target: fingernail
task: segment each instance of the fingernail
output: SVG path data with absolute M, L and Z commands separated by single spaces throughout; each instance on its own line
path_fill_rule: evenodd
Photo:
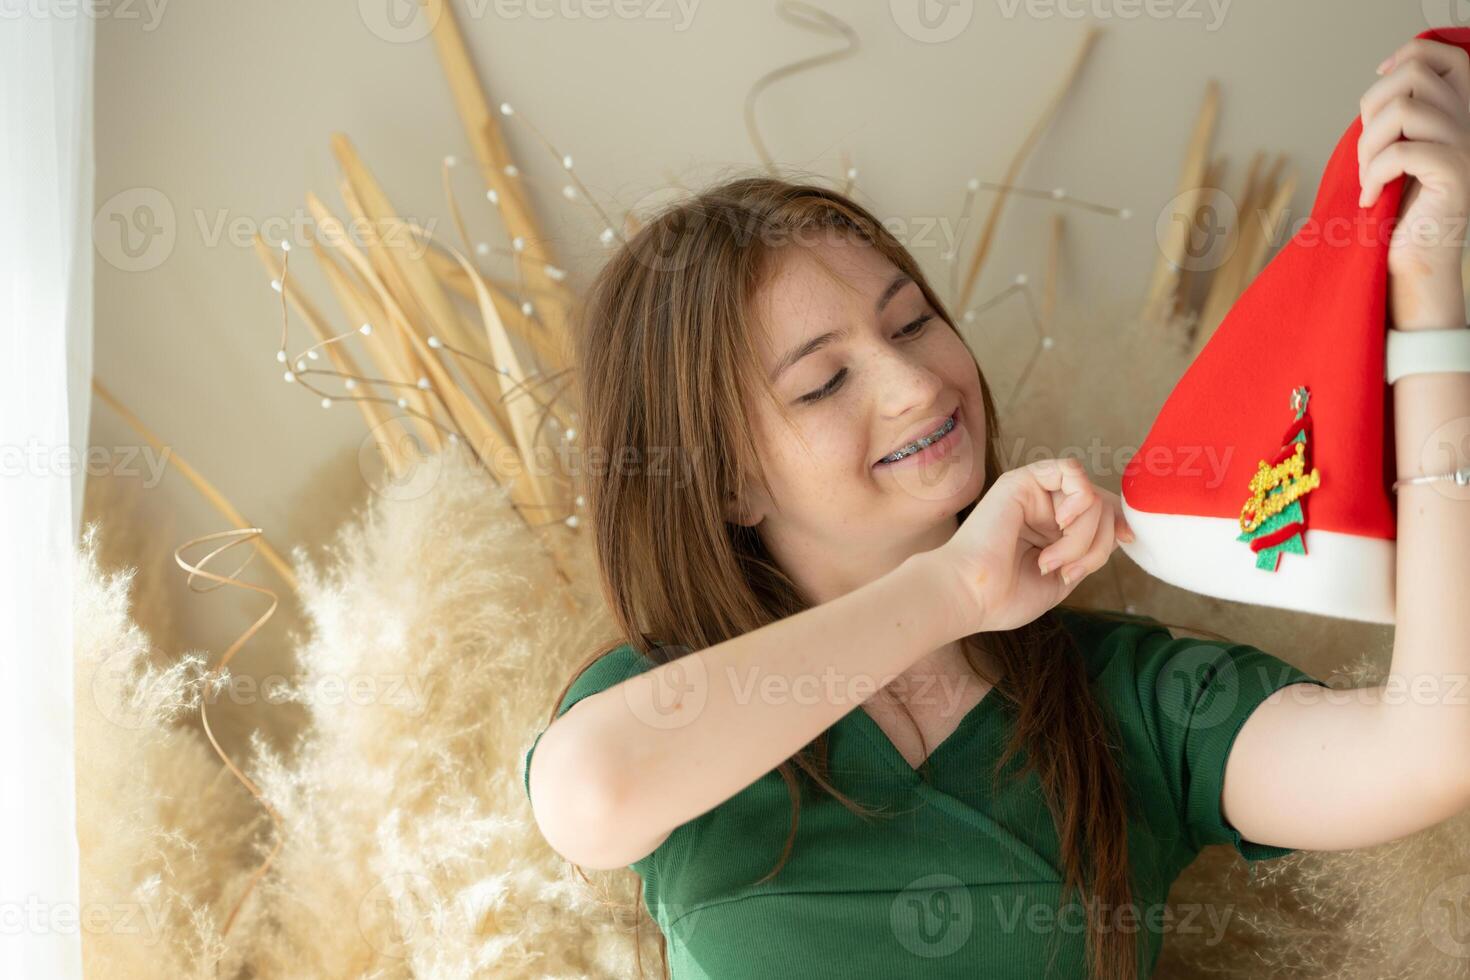
M 1042 575 L 1046 575 L 1055 569 L 1057 562 L 1055 561 L 1042 562 L 1040 569 Z
M 1384 59 L 1376 68 L 1376 73 L 1381 75 L 1386 71 L 1393 61 L 1393 56 Z
M 1071 583 L 1072 569 L 1066 569 L 1061 574 L 1061 580 L 1064 585 L 1070 585 Z

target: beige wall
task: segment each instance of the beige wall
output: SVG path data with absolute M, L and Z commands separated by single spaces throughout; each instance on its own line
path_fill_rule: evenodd
M 303 390 L 283 384 L 277 362 L 278 302 L 246 240 L 207 238 L 220 216 L 251 230 L 272 215 L 302 222 L 307 189 L 337 203 L 329 133 L 347 132 L 403 213 L 449 226 L 439 185 L 439 161 L 447 153 L 470 157 L 430 41 L 395 36 L 381 0 L 139 3 L 99 21 L 97 55 L 97 203 L 109 228 L 109 198 L 120 213 L 160 195 L 174 212 L 172 248 L 140 258 L 137 272 L 104 231 L 97 264 L 96 370 L 103 381 L 266 531 L 280 551 L 322 540 L 364 493 L 355 458 L 364 431 L 358 414 L 342 406 L 324 412 Z M 1430 24 L 1419 2 L 1155 2 L 1156 17 L 1114 0 L 1017 3 L 977 0 L 954 10 L 972 17 L 953 39 L 929 44 L 902 31 L 886 2 L 829 4 L 861 34 L 862 48 L 847 60 L 779 84 L 762 99 L 760 113 L 768 144 L 784 163 L 832 174 L 845 147 L 860 170 L 861 198 L 886 216 L 953 216 L 968 177 L 997 178 L 1060 78 L 1088 21 L 1105 29 L 1079 87 L 1023 173 L 1022 183 L 1133 209 L 1132 222 L 1070 210 L 1058 318 L 1078 343 L 1106 342 L 1106 329 L 1135 310 L 1155 258 L 1153 218 L 1168 200 L 1207 77 L 1220 79 L 1224 94 L 1216 149 L 1229 155 L 1235 181 L 1255 149 L 1286 151 L 1302 176 L 1292 211 L 1304 215 L 1326 159 L 1383 56 Z M 625 4 L 644 16 L 594 18 L 595 2 L 455 3 L 493 101 L 509 100 L 559 146 L 609 209 L 625 208 L 675 174 L 688 183 L 755 163 L 740 117 L 744 93 L 759 73 L 833 44 L 781 21 L 772 4 L 713 0 Z M 521 127 L 507 128 L 564 263 L 581 282 L 599 262 L 598 224 L 584 208 L 561 200 L 558 168 Z M 1019 200 L 1010 208 L 978 296 L 990 295 L 1018 273 L 1042 276 L 1050 202 Z M 218 653 L 260 605 L 219 594 L 185 597 L 182 571 L 169 567 L 181 608 L 178 642 Z M 147 493 L 144 515 L 168 546 L 225 526 L 184 481 L 172 474 Z M 458 185 L 472 227 L 499 244 L 498 227 L 466 167 Z M 93 445 L 116 448 L 137 442 L 110 409 L 93 410 Z M 938 247 L 919 247 L 919 259 L 938 274 Z M 295 271 L 312 284 L 320 282 L 300 251 Z M 295 321 L 292 350 L 307 336 Z M 261 564 L 255 580 L 276 584 Z

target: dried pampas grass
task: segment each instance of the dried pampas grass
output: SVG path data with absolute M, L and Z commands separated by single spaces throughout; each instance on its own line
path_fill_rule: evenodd
M 85 480 L 82 525 L 97 524 L 89 545 L 90 560 L 96 567 L 91 573 L 131 566 L 127 588 L 128 603 L 127 614 L 133 623 L 148 636 L 153 652 L 177 649 L 185 645 L 179 634 L 178 615 L 170 596 L 177 573 L 169 564 L 166 542 L 177 539 L 177 521 L 169 508 L 148 494 L 142 479 L 131 479 L 111 473 L 93 473 Z
M 578 976 L 599 969 L 585 946 L 611 920 L 599 919 L 592 895 L 568 877 L 569 866 L 547 848 L 531 818 L 521 779 L 521 757 L 546 714 L 550 695 L 611 627 L 600 614 L 568 615 L 557 570 L 501 488 L 455 443 L 421 463 L 432 471 L 412 494 L 375 495 L 360 520 L 345 526 L 317 566 L 298 553 L 299 599 L 312 633 L 297 650 L 299 675 L 292 695 L 301 699 L 312 721 L 290 760 L 257 743 L 254 780 L 283 818 L 286 840 L 252 914 L 261 937 L 252 960 L 259 976 L 504 977 Z
M 129 596 L 135 572 L 105 573 L 99 568 L 99 524 L 90 522 L 84 530 L 75 564 L 74 596 L 77 811 L 84 966 L 87 976 L 115 980 L 215 977 L 217 967 L 227 976 L 240 957 L 222 942 L 223 911 L 252 863 L 249 845 L 264 821 L 255 802 L 220 766 L 214 754 L 193 730 L 176 724 L 207 694 L 200 682 L 207 668 L 199 657 L 187 654 L 165 669 L 155 665 L 150 640 L 130 619 Z
M 136 902 L 160 923 L 151 938 L 106 934 L 87 938 L 89 977 L 316 977 L 625 977 L 634 973 L 631 904 L 638 878 L 628 871 L 593 874 L 590 887 L 541 839 L 525 797 L 521 764 L 532 735 L 544 725 L 552 695 L 612 628 L 597 601 L 589 553 L 576 552 L 572 587 L 565 585 L 543 541 L 516 513 L 509 497 L 461 446 L 422 460 L 421 480 L 382 487 L 314 561 L 299 548 L 293 556 L 307 632 L 295 650 L 298 670 L 288 688 L 268 695 L 300 702 L 310 720 L 288 756 L 257 736 L 244 769 L 282 821 L 281 849 L 225 936 L 220 927 L 275 835 L 261 808 L 223 768 L 197 731 L 175 724 L 183 712 L 196 709 L 206 663 L 190 655 L 165 672 L 146 666 L 147 639 L 127 621 L 127 573 L 103 580 L 90 561 L 79 588 L 78 699 L 85 711 L 78 725 L 85 887 L 89 901 Z M 266 697 L 268 692 L 239 685 L 220 697 Z M 643 961 L 658 961 L 652 932 L 645 927 Z

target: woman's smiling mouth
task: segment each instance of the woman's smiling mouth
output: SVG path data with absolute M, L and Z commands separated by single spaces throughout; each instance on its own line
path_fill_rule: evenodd
M 887 455 L 876 462 L 874 466 L 892 465 L 898 463 L 935 461 L 949 454 L 955 441 L 952 437 L 954 430 L 958 427 L 957 408 L 936 430 Z

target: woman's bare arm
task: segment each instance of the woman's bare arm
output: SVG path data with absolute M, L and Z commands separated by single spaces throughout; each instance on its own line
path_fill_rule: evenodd
M 932 551 L 911 556 L 893 571 L 836 599 L 647 671 L 578 702 L 547 728 L 532 756 L 528 774 L 535 817 L 545 839 L 560 855 L 586 868 L 621 868 L 651 853 L 673 829 L 724 802 L 781 763 L 924 656 L 962 634 L 954 600 Z

